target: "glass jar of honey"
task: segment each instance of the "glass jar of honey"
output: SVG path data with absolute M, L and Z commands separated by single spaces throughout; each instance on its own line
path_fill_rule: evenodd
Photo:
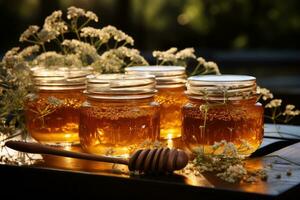
M 257 103 L 256 84 L 256 78 L 251 76 L 239 75 L 208 75 L 204 76 L 198 76 L 190 77 L 187 82 L 187 95 L 190 101 L 184 105 L 182 109 L 183 115 L 182 138 L 186 146 L 192 151 L 202 147 L 205 153 L 220 153 L 225 149 L 218 148 L 219 152 L 215 152 L 216 148 L 215 142 L 219 142 L 224 141 L 233 143 L 240 154 L 247 156 L 257 150 L 261 143 L 263 138 L 263 114 L 264 110 L 261 104 Z
M 181 108 L 183 104 L 187 101 L 187 99 L 184 93 L 186 89 L 185 85 L 186 81 L 186 75 L 185 68 L 180 66 L 136 66 L 134 67 L 129 67 L 125 68 L 126 73 L 131 74 L 150 74 L 156 76 L 156 87 L 158 92 L 155 96 L 155 100 L 160 103 L 161 107 L 160 132 L 160 139 L 172 139 L 181 137 Z
M 80 126 L 79 135 L 82 148 L 89 153 L 126 157 L 138 148 L 142 148 L 143 144 L 152 143 L 159 139 L 160 104 L 154 101 L 154 96 L 156 92 L 155 87 L 155 80 L 154 76 L 148 75 L 105 74 L 102 75 L 92 75 L 88 77 L 86 94 L 87 100 L 81 107 L 80 118 Z
M 32 69 L 33 80 L 37 90 L 35 94 L 30 94 L 25 102 L 25 118 L 28 131 L 34 139 L 41 143 L 53 145 L 67 145 L 79 143 L 78 131 L 79 123 L 79 109 L 85 98 L 83 91 L 86 87 L 86 76 L 90 74 L 90 69 L 68 68 L 49 69 L 39 67 Z

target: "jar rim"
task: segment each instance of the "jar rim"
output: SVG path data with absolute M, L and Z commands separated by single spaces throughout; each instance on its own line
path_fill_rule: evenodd
M 197 99 L 217 100 L 232 99 L 247 99 L 252 97 L 257 94 L 256 89 L 256 78 L 252 76 L 244 75 L 201 75 L 199 76 L 195 76 L 188 78 L 187 85 L 187 89 L 186 93 L 189 97 Z
M 89 97 L 95 99 L 134 99 L 147 98 L 152 97 L 156 93 L 155 86 L 155 77 L 152 75 L 143 75 L 115 74 L 96 74 L 87 76 L 87 88 L 84 93 Z
M 237 82 L 254 81 L 256 81 L 256 78 L 252 76 L 246 75 L 237 75 L 226 74 L 222 75 L 203 75 L 193 76 L 187 79 L 191 81 L 195 81 L 212 82 L 222 83 Z
M 181 66 L 164 66 L 154 65 L 151 65 L 147 66 L 138 66 L 126 67 L 124 71 L 128 74 L 147 74 L 154 75 L 156 80 L 156 88 L 172 88 L 181 87 L 185 85 L 186 81 L 186 71 L 185 67 Z
M 33 81 L 36 87 L 41 90 L 65 90 L 84 89 L 86 86 L 86 77 L 90 74 L 92 73 L 92 68 L 86 67 L 69 67 L 71 68 L 65 67 L 48 68 L 44 67 L 35 67 L 31 69 L 31 74 L 33 78 Z

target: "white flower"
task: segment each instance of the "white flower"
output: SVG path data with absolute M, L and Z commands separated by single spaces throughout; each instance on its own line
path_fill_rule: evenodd
M 205 62 L 203 66 L 204 66 L 204 67 L 207 71 L 208 72 L 214 72 L 216 74 L 220 74 L 220 72 L 218 66 L 215 62 L 209 61 L 210 62 Z
M 56 34 L 54 31 L 49 31 L 45 29 L 42 29 L 37 35 L 40 41 L 44 43 L 45 42 L 49 42 L 54 39 L 55 39 L 57 35 Z
M 92 64 L 92 68 L 93 66 L 98 72 L 105 73 L 114 73 L 121 72 L 121 71 L 124 67 L 129 65 L 125 62 L 128 58 L 132 66 L 133 65 L 144 65 L 148 64 L 146 60 L 141 56 L 139 51 L 135 49 L 131 49 L 126 47 L 118 47 L 120 48 L 110 50 L 105 52 L 101 55 L 99 60 Z
M 271 101 L 267 104 L 266 104 L 265 108 L 273 108 L 280 107 L 282 102 L 282 100 L 280 99 L 274 99 Z
M 86 53 L 97 54 L 97 49 L 96 51 L 95 47 L 88 43 L 83 42 L 75 39 L 69 40 L 68 41 L 67 39 L 62 42 L 62 45 L 67 47 L 72 50 L 76 53 L 81 53 L 79 54 Z
M 123 46 L 116 49 L 112 49 L 111 51 L 121 59 L 129 58 L 133 65 L 146 65 L 148 64 L 146 60 L 141 56 L 139 51 L 136 49 L 131 49 Z
M 72 6 L 68 8 L 67 14 L 67 18 L 70 19 L 74 19 L 82 16 L 86 16 L 84 15 L 86 14 L 84 9 L 79 8 Z
M 284 112 L 283 113 L 284 117 L 286 115 L 291 116 L 295 116 L 300 115 L 300 110 L 294 110 L 295 108 L 295 106 L 290 104 L 289 103 L 286 107 Z
M 63 33 L 67 32 L 68 28 L 68 27 L 64 21 L 62 21 L 62 11 L 54 11 L 50 16 L 46 17 L 43 27 L 43 29 L 44 29 L 49 32 L 53 32 L 56 36 Z
M 206 60 L 202 57 L 198 57 L 197 60 L 198 61 L 200 65 L 204 65 L 206 62 Z
M 258 86 L 257 89 L 257 93 L 261 95 L 262 95 L 262 99 L 266 101 L 266 100 L 271 99 L 273 98 L 273 94 L 270 92 L 271 91 L 265 88 L 262 88 Z
M 172 47 L 166 51 L 165 52 L 169 54 L 175 54 L 176 53 L 178 49 L 176 47 Z
M 229 142 L 228 143 L 227 142 L 225 146 L 224 144 L 223 154 L 227 156 L 234 157 L 238 157 L 239 155 L 238 150 L 233 143 Z
M 128 35 L 122 31 L 117 29 L 116 27 L 109 25 L 101 29 L 103 32 L 109 34 L 111 38 L 112 38 L 118 42 L 125 41 L 127 44 L 134 45 L 134 41 L 133 38 Z
M 107 33 L 99 29 L 98 29 L 91 27 L 85 27 L 81 29 L 81 31 L 80 36 L 83 37 L 93 37 L 97 38 L 103 43 L 107 43 L 110 38 L 110 35 Z
M 12 50 L 7 51 L 2 60 L 2 62 L 6 64 L 7 65 L 13 66 L 18 63 L 18 62 L 23 59 L 19 56 L 19 54 L 18 53 L 20 49 L 19 47 L 15 47 L 11 49 Z
M 82 67 L 83 64 L 82 63 L 78 55 L 74 54 L 70 54 L 64 55 L 57 53 L 53 51 L 49 51 L 44 53 L 43 53 L 36 57 L 33 61 L 33 65 L 36 66 L 45 67 L 49 67 L 53 68 L 67 66 Z
M 39 52 L 40 48 L 40 46 L 38 45 L 32 45 L 34 46 L 29 46 L 22 50 L 19 54 L 19 56 L 21 56 L 23 58 L 29 57 L 33 55 L 35 53 Z
M 13 47 L 13 48 L 6 52 L 3 58 L 3 60 L 4 60 L 9 57 L 16 56 L 17 55 L 19 50 L 20 50 L 20 47 Z
M 92 20 L 96 22 L 98 22 L 98 17 L 95 13 L 91 11 L 87 11 L 85 14 L 85 18 L 86 17 L 90 20 Z
M 88 19 L 93 21 L 98 22 L 98 17 L 94 12 L 90 11 L 87 11 L 87 13 L 84 9 L 75 7 L 73 6 L 72 6 L 68 8 L 67 14 L 67 18 L 70 19 L 76 19 L 80 17 L 84 17 L 88 18 Z
M 121 71 L 122 66 L 126 65 L 125 64 L 125 62 L 113 53 L 110 51 L 103 53 L 99 59 L 91 65 L 97 72 L 102 73 L 117 73 Z
M 193 53 L 195 52 L 194 48 L 186 48 L 176 53 L 175 58 L 176 56 L 176 59 L 184 60 L 190 58 L 196 58 L 195 54 Z
M 247 171 L 244 166 L 238 164 L 238 165 L 229 166 L 223 173 L 218 173 L 217 176 L 224 180 L 228 181 L 226 182 L 234 183 L 242 179 L 243 179 L 244 176 L 247 175 Z
M 32 25 L 28 27 L 21 35 L 19 39 L 20 42 L 24 42 L 25 41 L 30 37 L 36 33 L 38 32 L 39 28 L 38 26 Z
M 177 48 L 173 47 L 171 48 L 166 51 L 153 51 L 152 55 L 159 60 L 161 60 L 165 62 L 176 62 L 177 60 L 175 53 L 177 52 Z

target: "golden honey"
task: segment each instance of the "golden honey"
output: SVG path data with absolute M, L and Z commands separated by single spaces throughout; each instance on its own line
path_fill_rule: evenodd
M 79 133 L 81 146 L 86 151 L 90 153 L 106 155 L 110 155 L 126 157 L 146 142 L 151 142 L 153 143 L 159 139 L 160 105 L 154 101 L 155 87 L 155 80 L 153 76 L 142 76 L 114 74 L 116 75 L 100 75 L 92 77 L 88 80 L 88 84 L 86 94 L 88 99 L 81 108 L 80 117 L 80 128 Z
M 33 71 L 33 78 L 37 89 L 37 93 L 29 95 L 25 104 L 25 116 L 27 129 L 31 136 L 39 142 L 42 143 L 54 145 L 63 145 L 79 143 L 78 131 L 79 125 L 79 110 L 86 97 L 82 93 L 85 87 L 85 77 L 89 73 L 85 70 L 72 69 L 73 71 L 63 68 L 64 69 L 51 70 L 38 68 Z
M 163 139 L 170 139 L 177 138 L 181 137 L 181 125 L 182 123 L 181 108 L 187 100 L 186 96 L 184 94 L 185 88 L 183 85 L 182 87 L 172 88 L 159 88 L 158 91 L 157 95 L 155 96 L 155 100 L 161 104 L 161 119 L 160 124 L 161 122 L 160 131 L 161 132 L 160 137 Z
M 182 121 L 181 108 L 187 100 L 187 99 L 184 93 L 185 89 L 186 76 L 184 67 L 176 66 L 137 66 L 135 67 L 129 67 L 124 70 L 129 74 L 148 74 L 155 75 L 156 79 L 156 87 L 158 92 L 155 96 L 155 101 L 159 102 L 161 106 L 160 132 L 160 139 L 166 139 L 181 138 L 181 127 Z
M 187 94 L 189 98 L 189 102 L 183 106 L 182 110 L 183 114 L 183 140 L 186 146 L 193 152 L 198 148 L 203 148 L 204 152 L 211 153 L 215 151 L 214 146 L 215 142 L 220 142 L 223 140 L 233 143 L 240 154 L 248 156 L 260 147 L 263 137 L 263 108 L 261 104 L 257 102 L 255 78 L 250 76 L 242 76 L 226 75 L 216 76 L 213 75 L 209 76 L 189 77 Z M 220 148 L 217 153 L 221 153 L 224 149 Z

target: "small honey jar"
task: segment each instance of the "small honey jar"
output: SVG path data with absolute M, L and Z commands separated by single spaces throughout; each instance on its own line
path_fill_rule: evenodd
M 53 145 L 67 145 L 79 143 L 78 131 L 79 125 L 79 109 L 85 98 L 82 92 L 86 87 L 86 76 L 90 74 L 90 69 L 68 68 L 48 69 L 40 67 L 32 69 L 33 80 L 37 90 L 35 94 L 30 94 L 25 102 L 25 118 L 28 131 L 34 139 L 41 143 Z
M 261 104 L 257 102 L 256 83 L 256 78 L 251 76 L 239 75 L 208 75 L 204 76 L 198 76 L 190 77 L 187 82 L 187 95 L 190 101 L 184 105 L 182 109 L 183 115 L 182 138 L 186 146 L 192 151 L 203 147 L 204 153 L 222 153 L 223 148 L 217 148 L 217 152 L 215 142 L 227 141 L 234 144 L 239 154 L 248 156 L 260 147 L 263 137 L 263 125 L 264 127 L 263 116 L 264 110 Z
M 181 117 L 181 108 L 183 104 L 187 101 L 187 99 L 184 93 L 186 89 L 185 85 L 186 81 L 186 77 L 185 68 L 180 66 L 136 66 L 134 67 L 129 67 L 125 68 L 126 73 L 131 74 L 150 74 L 156 76 L 156 87 L 158 92 L 155 96 L 155 101 L 159 102 L 161 106 L 160 132 L 160 138 L 169 140 L 181 137 L 181 126 L 182 122 Z
M 151 75 L 106 74 L 101 75 L 92 75 L 88 77 L 86 94 L 87 101 L 82 105 L 80 115 L 80 126 L 79 135 L 82 148 L 89 153 L 127 157 L 137 149 L 142 148 L 144 144 L 152 144 L 159 139 L 160 105 L 154 101 L 154 96 L 156 92 L 155 85 L 155 77 Z

